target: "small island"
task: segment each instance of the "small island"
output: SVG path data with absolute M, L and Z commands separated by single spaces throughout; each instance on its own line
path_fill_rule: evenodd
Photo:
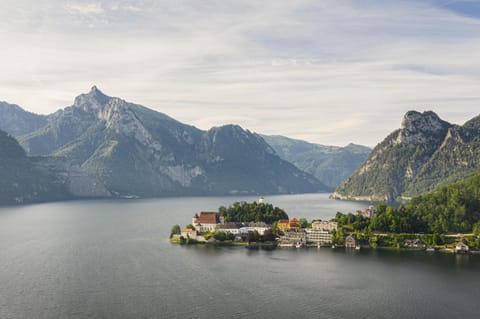
M 471 232 L 454 233 L 450 232 L 439 232 L 433 227 L 434 231 L 429 231 L 429 225 L 424 223 L 407 207 L 395 208 L 380 204 L 352 213 L 344 214 L 339 212 L 333 219 L 327 221 L 318 219 L 309 222 L 304 218 L 289 218 L 288 214 L 282 209 L 267 203 L 261 197 L 258 201 L 250 203 L 244 202 L 237 202 L 228 207 L 221 206 L 217 212 L 202 212 L 194 214 L 191 222 L 182 229 L 178 224 L 172 227 L 170 238 L 170 242 L 184 245 L 201 244 L 244 246 L 248 248 L 264 248 L 268 249 L 293 247 L 295 248 L 324 247 L 353 249 L 357 250 L 365 248 L 376 249 L 395 249 L 435 251 L 454 253 L 478 254 L 480 246 L 480 222 L 474 224 Z M 448 224 L 444 227 L 453 226 Z

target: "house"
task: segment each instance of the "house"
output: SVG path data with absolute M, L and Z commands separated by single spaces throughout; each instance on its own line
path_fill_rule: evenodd
M 295 218 L 292 218 L 289 222 L 289 228 L 292 229 L 296 229 L 301 228 L 301 224 L 299 220 Z
M 269 229 L 270 229 L 270 227 L 250 226 L 245 226 L 240 228 L 240 234 L 247 234 L 250 232 L 258 231 L 259 235 L 264 235 L 265 231 Z
M 299 220 L 295 218 L 293 218 L 289 220 L 287 219 L 280 219 L 277 223 L 277 227 L 281 230 L 297 229 L 301 228 L 301 225 Z
M 469 246 L 463 243 L 464 242 L 460 242 L 456 244 L 455 248 L 455 252 L 458 253 L 468 253 L 469 249 Z
M 185 238 L 195 239 L 196 241 L 198 234 L 198 232 L 199 231 L 188 228 L 186 228 L 181 231 L 181 237 Z
M 318 230 L 322 230 L 326 231 L 331 232 L 334 230 L 336 231 L 338 227 L 338 226 L 337 222 L 325 221 L 317 220 L 319 221 L 313 221 L 312 224 L 312 229 Z
M 363 210 L 359 210 L 357 211 L 357 215 L 360 215 L 367 218 L 371 218 L 375 216 L 376 215 L 376 211 L 374 206 L 371 205 Z
M 289 220 L 287 219 L 280 219 L 279 221 L 278 219 L 277 225 L 278 229 L 283 230 L 289 229 Z
M 216 227 L 216 230 L 219 231 L 228 232 L 233 234 L 236 235 L 240 234 L 240 230 L 241 224 L 233 223 L 226 223 L 222 224 L 218 224 Z
M 405 240 L 404 245 L 407 248 L 425 248 L 426 245 L 425 244 L 422 240 L 418 239 L 413 239 L 415 240 Z
M 200 212 L 200 215 L 196 214 L 194 216 L 192 219 L 192 225 L 201 233 L 206 232 L 210 232 L 214 231 L 217 227 L 217 225 L 222 225 L 224 224 L 224 220 L 223 216 L 219 216 L 219 214 L 215 212 Z
M 345 240 L 345 247 L 348 248 L 356 248 L 357 243 L 356 242 L 355 237 L 351 234 L 347 236 Z

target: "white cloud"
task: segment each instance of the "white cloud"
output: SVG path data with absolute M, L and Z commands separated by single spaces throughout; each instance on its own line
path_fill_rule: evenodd
M 100 14 L 104 12 L 104 10 L 101 5 L 101 3 L 67 3 L 64 7 L 66 10 L 72 13 L 76 13 L 86 15 L 96 15 Z
M 480 50 L 480 20 L 459 15 L 429 2 L 409 1 L 398 2 L 374 1 L 233 1 L 223 0 L 193 1 L 163 0 L 82 2 L 6 0 L 0 4 L 0 39 L 2 43 L 0 73 L 0 99 L 19 104 L 32 111 L 47 113 L 71 103 L 74 97 L 96 83 L 106 93 L 140 103 L 202 128 L 225 123 L 237 123 L 254 131 L 272 134 L 283 134 L 325 144 L 345 144 L 352 142 L 373 145 L 399 125 L 402 114 L 409 109 L 433 109 L 450 121 L 461 123 L 478 112 L 478 88 L 480 80 L 480 60 L 474 53 Z

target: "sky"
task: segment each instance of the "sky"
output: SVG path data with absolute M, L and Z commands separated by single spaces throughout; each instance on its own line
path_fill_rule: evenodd
M 432 110 L 449 122 L 461 124 L 480 113 L 480 1 L 414 0 L 391 1 L 387 0 L 290 0 L 286 1 L 270 0 L 125 0 L 121 1 L 1 0 L 0 8 L 0 100 L 16 104 L 31 112 L 47 114 L 72 104 L 75 96 L 87 92 L 95 85 L 106 94 L 144 105 L 202 129 L 233 123 L 258 133 L 283 135 L 326 145 L 345 145 L 351 142 L 372 147 L 399 126 L 404 113 L 409 110 Z

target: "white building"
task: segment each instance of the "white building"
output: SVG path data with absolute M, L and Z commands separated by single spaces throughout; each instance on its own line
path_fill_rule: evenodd
M 469 246 L 463 243 L 464 242 L 460 242 L 456 244 L 455 251 L 457 253 L 468 253 L 469 249 Z
M 240 227 L 240 234 L 248 234 L 248 232 L 252 232 L 257 231 L 260 235 L 264 235 L 264 232 L 269 229 L 271 228 L 269 227 L 251 226 Z
M 336 231 L 338 227 L 338 226 L 337 222 L 325 221 L 313 221 L 312 224 L 312 229 L 321 230 L 327 231 L 331 233 L 334 229 Z
M 317 244 L 323 245 L 324 244 L 328 244 L 332 242 L 330 232 L 327 231 L 322 229 L 315 229 L 311 228 L 313 229 L 307 229 L 305 230 L 306 234 L 307 242 L 313 242 Z

